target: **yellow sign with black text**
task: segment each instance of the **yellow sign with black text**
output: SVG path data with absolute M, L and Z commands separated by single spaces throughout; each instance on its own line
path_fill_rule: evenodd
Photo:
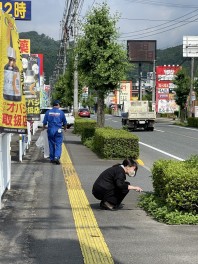
M 14 19 L 8 14 L 0 10 L 0 77 L 1 75 L 0 82 L 0 133 L 13 133 L 26 134 L 27 130 L 27 115 L 25 98 L 22 91 L 22 64 L 19 43 L 19 38 Z

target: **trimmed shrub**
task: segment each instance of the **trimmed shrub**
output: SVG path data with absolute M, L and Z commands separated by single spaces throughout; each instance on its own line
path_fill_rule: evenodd
M 198 127 L 198 118 L 193 117 L 189 117 L 188 119 L 187 117 L 188 126 L 193 127 Z
M 95 120 L 89 119 L 80 118 L 76 118 L 74 124 L 74 133 L 77 134 L 82 135 L 84 129 L 87 128 L 95 128 L 97 124 Z
M 178 210 L 187 212 L 191 212 L 193 213 L 198 212 L 198 156 L 192 156 L 189 160 L 183 161 L 164 160 L 160 160 L 154 163 L 152 170 L 153 178 L 153 183 L 154 191 L 155 195 L 161 199 L 173 210 Z
M 81 140 L 84 145 L 85 142 L 86 141 L 94 137 L 95 131 L 95 127 L 85 127 L 82 132 L 81 136 Z
M 104 127 L 106 128 L 96 128 L 94 138 L 94 150 L 97 154 L 103 158 L 119 159 L 122 158 L 131 157 L 135 159 L 139 157 L 139 138 L 131 133 L 122 129 L 115 129 L 108 127 Z

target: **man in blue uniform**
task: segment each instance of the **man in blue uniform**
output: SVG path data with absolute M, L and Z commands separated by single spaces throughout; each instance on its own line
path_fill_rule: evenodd
M 43 129 L 45 129 L 47 124 L 48 125 L 47 129 L 49 145 L 50 157 L 50 162 L 58 164 L 60 164 L 60 160 L 62 149 L 63 135 L 62 126 L 64 126 L 64 131 L 66 131 L 67 127 L 67 123 L 65 115 L 63 111 L 59 109 L 60 107 L 60 102 L 56 99 L 53 103 L 53 108 L 47 111 L 44 117 L 43 124 Z

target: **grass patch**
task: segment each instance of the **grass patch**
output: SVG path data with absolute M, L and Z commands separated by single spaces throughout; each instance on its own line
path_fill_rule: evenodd
M 158 221 L 166 224 L 173 225 L 178 225 L 183 224 L 194 225 L 198 224 L 198 215 L 196 214 L 184 212 L 176 210 L 172 210 L 164 203 L 157 197 L 153 194 L 149 193 L 147 194 L 141 195 L 140 198 L 139 206 L 145 210 L 148 214 Z

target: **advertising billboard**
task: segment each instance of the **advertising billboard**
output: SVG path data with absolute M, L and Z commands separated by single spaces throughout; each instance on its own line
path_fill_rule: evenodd
M 23 71 L 23 76 L 24 80 L 23 93 L 24 94 L 26 99 L 27 115 L 27 120 L 30 121 L 36 121 L 40 120 L 40 77 L 39 66 L 40 62 L 39 57 L 33 55 L 23 54 L 22 53 Z
M 176 87 L 173 83 L 173 81 L 177 72 L 181 69 L 181 66 L 169 65 L 165 65 L 163 66 L 157 66 L 156 69 L 156 112 L 161 113 L 174 113 L 174 112 L 179 110 L 179 108 L 175 101 L 175 91 L 174 91 Z
M 0 76 L 3 76 L 0 79 L 0 132 L 9 133 L 13 133 L 26 134 L 27 130 L 27 115 L 25 99 L 23 95 L 22 88 L 22 62 L 20 57 L 19 38 L 14 19 L 8 14 L 0 10 Z
M 153 63 L 154 60 L 156 60 L 156 40 L 128 40 L 127 43 L 128 57 L 130 62 L 142 62 Z
M 130 101 L 132 97 L 132 81 L 121 81 L 120 84 L 120 88 L 116 90 L 115 91 L 115 103 L 118 104 L 123 104 L 124 101 Z

